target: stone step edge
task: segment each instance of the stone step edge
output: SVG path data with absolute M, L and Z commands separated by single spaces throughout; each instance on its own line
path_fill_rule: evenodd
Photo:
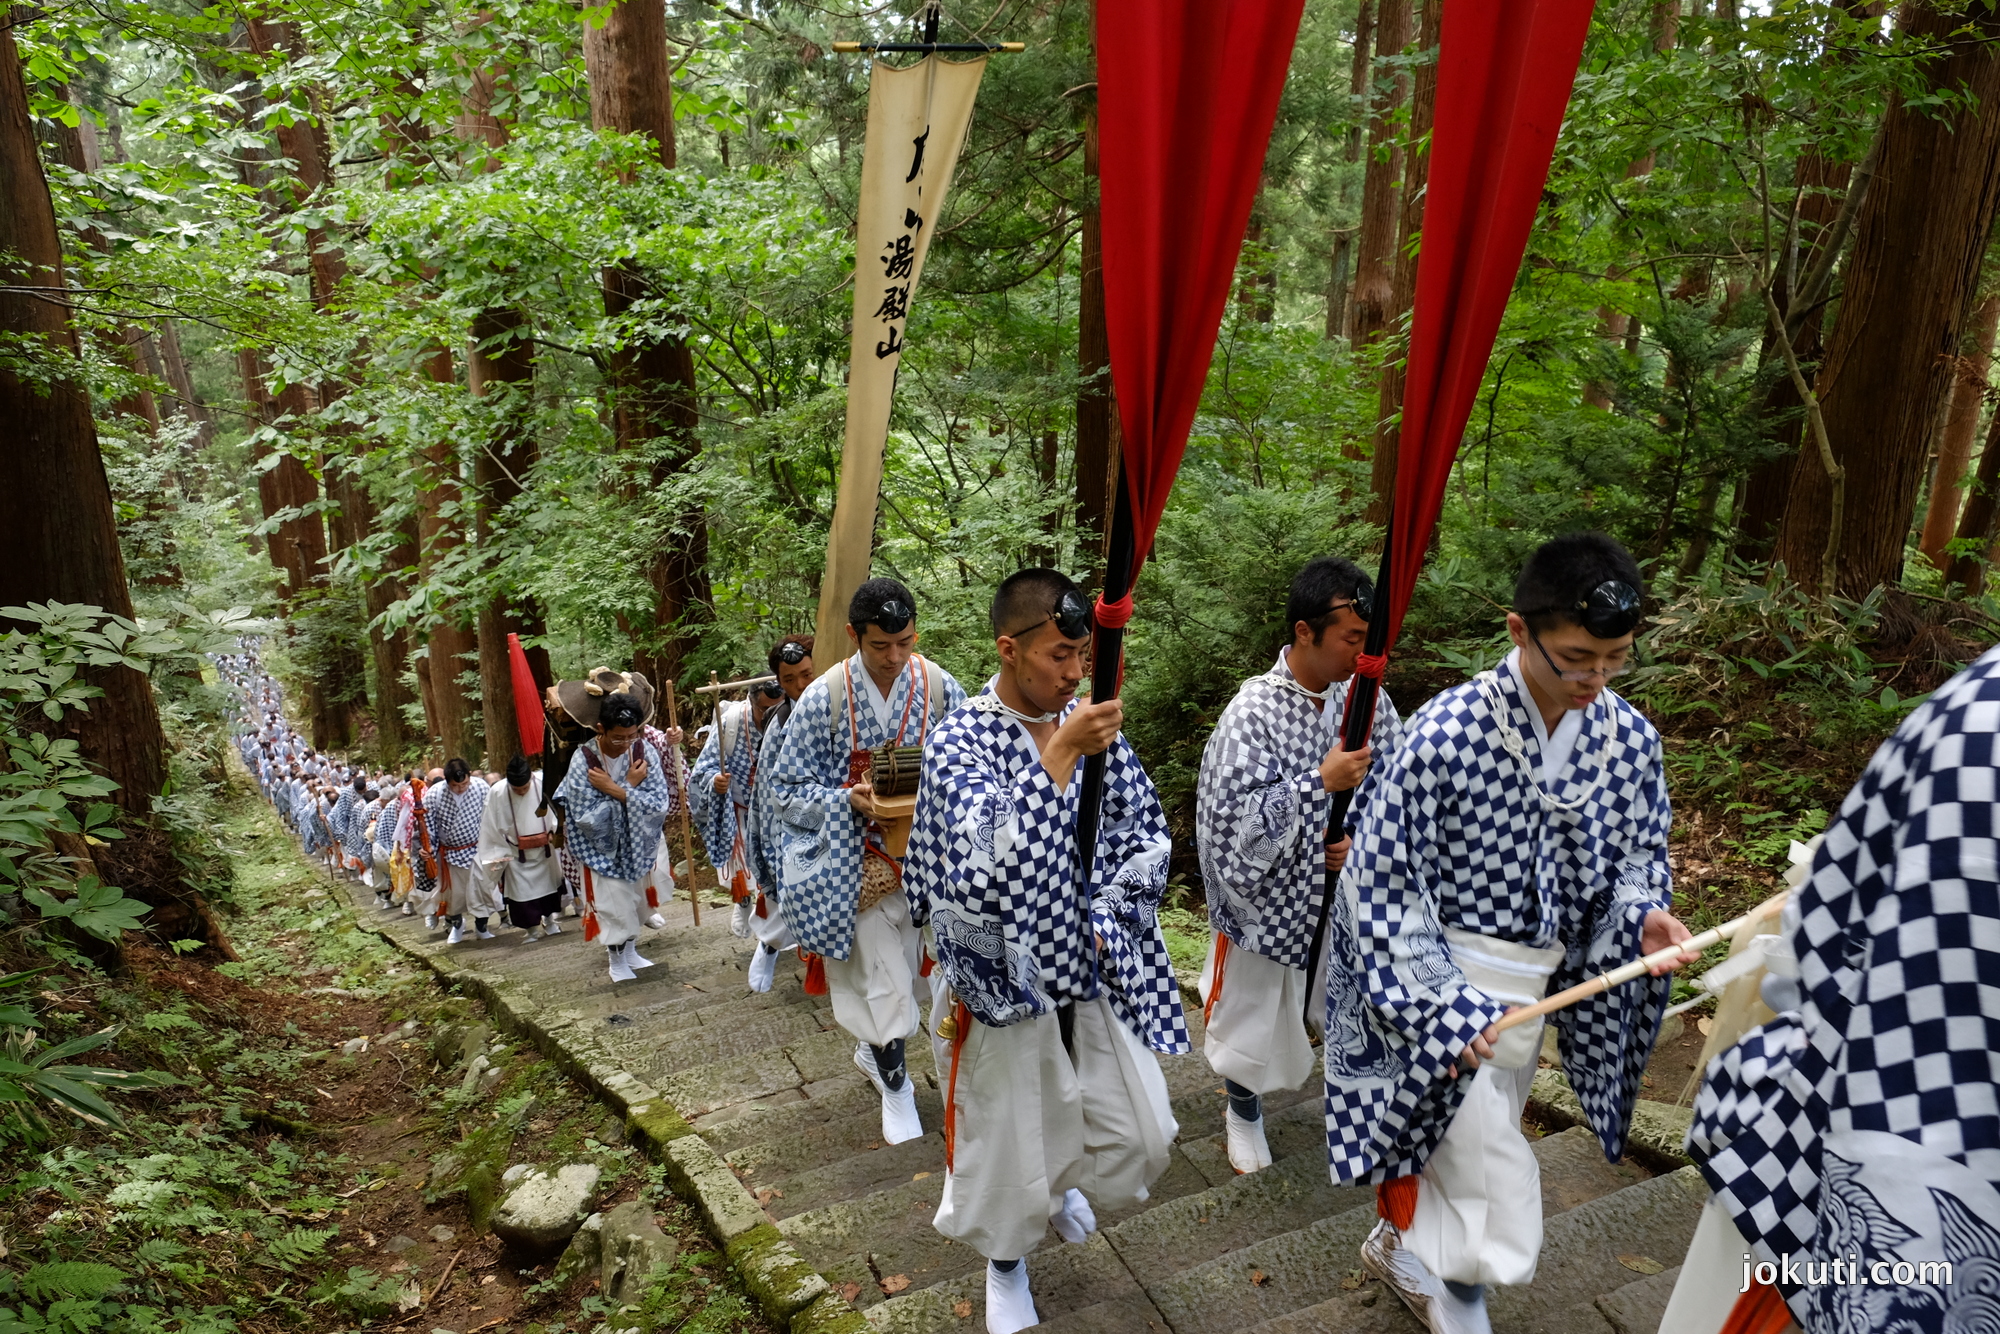
M 1635 1100 L 1626 1149 L 1627 1156 L 1659 1177 L 1692 1164 L 1685 1152 L 1686 1139 L 1692 1119 L 1692 1109 L 1642 1098 Z M 1543 1068 L 1536 1072 L 1528 1103 L 1528 1117 L 1546 1128 L 1560 1131 L 1575 1126 L 1591 1127 L 1581 1105 L 1560 1068 Z
M 559 1011 L 545 1017 L 515 1003 L 519 989 L 503 975 L 453 967 L 445 950 L 413 947 L 359 915 L 351 893 L 342 893 L 340 905 L 354 928 L 374 934 L 433 974 L 445 987 L 456 986 L 482 1003 L 497 1026 L 525 1040 L 624 1119 L 631 1142 L 661 1165 L 674 1192 L 695 1205 L 735 1272 L 768 1318 L 793 1334 L 868 1334 L 870 1327 L 862 1315 L 840 1299 L 824 1276 L 805 1262 L 726 1163 L 659 1091 L 630 1073 L 585 1028 L 579 1011 Z

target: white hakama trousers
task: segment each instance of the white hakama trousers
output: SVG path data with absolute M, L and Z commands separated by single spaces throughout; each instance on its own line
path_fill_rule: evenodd
M 505 863 L 497 865 L 479 864 L 472 868 L 472 881 L 468 894 L 467 912 L 475 919 L 489 919 L 503 915 L 505 908 L 501 879 Z
M 928 986 L 921 977 L 922 943 L 920 930 L 912 923 L 909 900 L 899 889 L 857 917 L 849 959 L 824 958 L 824 968 L 834 1016 L 840 1027 L 864 1043 L 879 1046 L 914 1035 L 920 1026 L 920 1007 Z
M 1402 1237 L 1403 1245 L 1436 1276 L 1458 1283 L 1521 1285 L 1533 1280 L 1543 1236 L 1542 1200 L 1538 1164 L 1519 1125 L 1537 1068 L 1533 1061 L 1517 1069 L 1502 1069 L 1488 1062 L 1482 1063 L 1447 1131 L 1422 1170 L 1412 1226 Z
M 995 1029 L 964 1016 L 965 1029 L 947 1085 L 951 1100 L 951 1153 L 935 1225 L 941 1233 L 995 1260 L 1019 1259 L 1041 1242 L 1068 1189 L 1080 1189 L 1098 1210 L 1113 1211 L 1143 1202 L 1168 1163 L 1175 1126 L 1157 1058 L 1129 1032 L 1102 997 L 1075 1006 L 1075 1059 L 1063 1046 L 1059 1019 L 1054 1013 Z
M 1308 991 L 1305 973 L 1233 944 L 1222 934 L 1213 932 L 1210 950 L 1199 981 L 1205 1016 L 1204 1054 L 1215 1073 L 1259 1095 L 1299 1088 L 1317 1071 L 1318 1063 L 1302 1018 Z
M 646 911 L 645 883 L 643 879 L 618 879 L 590 872 L 586 884 L 600 932 L 596 943 L 607 947 L 637 941 Z
M 1744 1238 L 1726 1209 L 1712 1196 L 1705 1205 L 1659 1328 L 1661 1334 L 1720 1334 L 1743 1291 L 1745 1257 L 1753 1255 L 1753 1249 Z
M 797 942 L 785 921 L 780 905 L 767 894 L 760 893 L 757 898 L 758 911 L 753 913 L 750 924 L 755 938 L 763 945 L 775 951 L 782 951 L 793 948 Z

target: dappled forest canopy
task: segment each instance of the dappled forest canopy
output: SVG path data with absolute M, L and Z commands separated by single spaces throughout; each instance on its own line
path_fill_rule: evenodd
M 789 3 L 229 3 L 82 1 L 14 8 L 0 50 L 0 411 L 35 447 L 5 451 L 5 603 L 60 598 L 164 623 L 246 606 L 282 628 L 266 653 L 301 698 L 316 744 L 399 760 L 459 753 L 497 767 L 519 746 L 506 689 L 506 635 L 520 634 L 543 676 L 625 664 L 683 684 L 753 668 L 779 633 L 811 628 L 836 486 L 868 64 L 833 42 L 911 37 L 918 11 Z M 1455 468 L 1437 541 L 1389 682 L 1406 708 L 1443 674 L 1484 664 L 1519 558 L 1551 533 L 1588 526 L 1616 534 L 1644 559 L 1664 623 L 1648 701 L 1665 714 L 1707 708 L 1737 678 L 1775 684 L 1810 667 L 1878 729 L 1985 628 L 2000 456 L 1986 385 L 2000 296 L 1988 249 L 2000 187 L 2000 15 L 1985 1 L 1601 0 L 1534 230 Z M 1443 0 L 1309 0 L 1190 450 L 1145 578 L 1128 682 L 1134 739 L 1170 794 L 1183 790 L 1214 710 L 1277 646 L 1285 581 L 1309 554 L 1376 550 L 1393 475 Z M 992 62 L 910 320 L 881 496 L 875 564 L 918 590 L 926 649 L 971 683 L 991 670 L 983 610 L 995 581 L 1027 562 L 1091 573 L 1118 469 L 1096 219 L 1095 40 L 1090 0 L 1040 0 L 941 13 L 941 40 L 1024 42 Z M 1750 669 L 1710 641 L 1753 634 L 1776 651 Z M 1857 636 L 1925 658 L 1909 675 L 1854 647 Z M 112 768 L 143 792 L 158 786 L 142 754 Z

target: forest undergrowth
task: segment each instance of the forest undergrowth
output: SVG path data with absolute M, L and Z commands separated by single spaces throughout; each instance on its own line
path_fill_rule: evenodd
M 105 1064 L 166 1072 L 174 1084 L 113 1094 L 123 1127 L 52 1118 L 45 1135 L 14 1123 L 0 1152 L 0 1334 L 271 1334 L 290 1330 L 489 1334 L 585 1334 L 610 1328 L 595 1276 L 559 1281 L 552 1258 L 532 1264 L 474 1224 L 457 1163 L 467 1140 L 513 1142 L 512 1163 L 595 1163 L 602 1171 L 599 1208 L 644 1197 L 678 1247 L 675 1262 L 656 1271 L 638 1309 L 618 1317 L 616 1328 L 693 1334 L 764 1334 L 765 1326 L 692 1213 L 626 1138 L 619 1120 L 530 1049 L 490 1035 L 476 1002 L 440 992 L 432 978 L 354 922 L 343 893 L 311 866 L 239 772 L 220 794 L 212 831 L 231 871 L 230 962 L 211 946 L 179 952 L 128 934 L 122 974 L 66 966 L 33 979 L 30 1003 L 43 1044 L 117 1027 Z M 9 936 L 0 972 L 44 963 Z M 481 1038 L 491 1073 L 466 1066 Z

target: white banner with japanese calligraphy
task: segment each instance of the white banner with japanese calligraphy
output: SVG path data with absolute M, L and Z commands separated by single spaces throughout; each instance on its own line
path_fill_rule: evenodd
M 877 62 L 873 65 L 857 224 L 857 257 L 844 448 L 817 625 L 816 667 L 825 668 L 847 656 L 846 609 L 853 592 L 869 577 L 873 532 L 883 467 L 883 453 L 908 315 L 928 249 L 966 134 L 986 60 L 944 61 L 934 53 L 912 67 L 896 68 Z

